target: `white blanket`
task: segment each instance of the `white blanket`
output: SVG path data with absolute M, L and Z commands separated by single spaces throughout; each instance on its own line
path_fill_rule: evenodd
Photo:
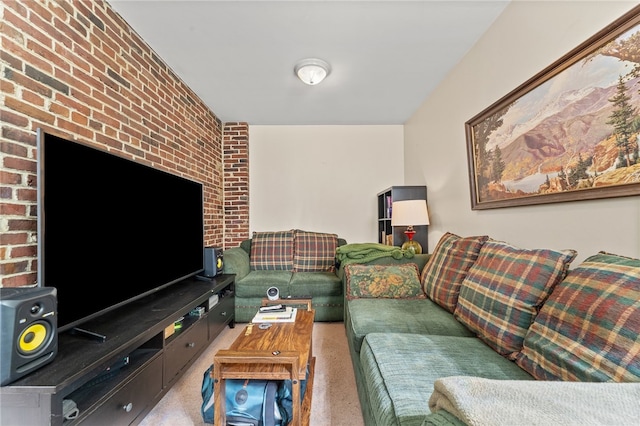
M 496 380 L 462 376 L 453 376 L 436 380 L 433 393 L 429 401 L 429 407 L 432 412 L 443 409 L 449 412 L 468 425 L 581 425 L 605 425 L 609 426 L 626 425 L 640 426 L 640 383 L 604 383 Z

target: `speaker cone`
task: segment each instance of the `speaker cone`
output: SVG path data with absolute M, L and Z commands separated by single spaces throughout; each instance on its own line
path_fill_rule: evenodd
M 44 347 L 46 347 L 52 336 L 52 332 L 49 323 L 42 321 L 38 321 L 31 324 L 21 332 L 19 336 L 17 348 L 20 353 L 24 355 L 32 355 L 36 353 Z

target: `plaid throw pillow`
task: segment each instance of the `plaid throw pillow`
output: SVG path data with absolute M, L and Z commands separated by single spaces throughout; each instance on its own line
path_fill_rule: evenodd
M 294 230 L 288 231 L 264 232 L 254 232 L 251 243 L 250 264 L 251 270 L 292 270 L 293 264 L 293 244 Z
M 461 284 L 470 268 L 476 260 L 481 248 L 489 236 L 475 236 L 463 238 L 457 235 L 447 232 L 441 238 L 422 272 L 421 281 L 426 294 L 432 300 L 453 314 L 457 304 Z
M 536 378 L 542 380 L 617 382 L 640 382 L 640 260 L 601 252 L 588 258 L 576 268 L 555 288 L 526 335 L 523 349 L 517 357 L 516 363 Z
M 295 230 L 294 246 L 293 269 L 294 272 L 335 272 L 335 258 L 338 241 L 337 234 L 318 233 Z
M 455 317 L 473 331 L 484 341 L 499 353 L 512 359 L 521 350 L 525 334 L 536 316 L 540 307 L 544 302 L 556 284 L 565 277 L 570 263 L 576 256 L 575 250 L 556 251 L 545 249 L 526 250 L 517 248 L 503 242 L 489 240 L 481 247 L 477 260 L 471 267 L 461 286 L 458 303 L 454 312 Z
M 351 264 L 345 266 L 345 271 L 347 290 L 347 299 L 351 300 L 358 298 L 393 298 L 422 299 L 426 298 L 421 286 L 419 276 L 419 271 L 416 264 L 411 263 L 399 265 L 373 265 Z

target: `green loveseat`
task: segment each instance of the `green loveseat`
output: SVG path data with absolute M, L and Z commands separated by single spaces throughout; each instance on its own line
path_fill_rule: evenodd
M 347 242 L 335 234 L 295 230 L 268 232 L 254 232 L 251 239 L 244 240 L 239 246 L 223 251 L 224 266 L 222 272 L 236 275 L 235 290 L 235 317 L 237 322 L 250 322 L 259 308 L 268 288 L 277 286 L 281 298 L 311 297 L 316 322 L 343 321 L 344 297 L 341 279 L 337 276 L 335 264 L 335 250 Z
M 341 269 L 346 301 L 344 322 L 364 420 L 367 426 L 384 425 L 536 424 L 634 424 L 640 416 L 640 261 L 602 252 L 590 257 L 575 269 L 568 269 L 576 254 L 573 250 L 523 250 L 484 236 L 462 237 L 446 232 L 424 266 L 421 258 L 342 264 Z

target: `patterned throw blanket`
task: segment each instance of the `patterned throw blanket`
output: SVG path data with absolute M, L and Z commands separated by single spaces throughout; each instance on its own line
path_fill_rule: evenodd
M 445 410 L 455 416 L 467 425 L 590 425 L 640 425 L 640 383 L 605 383 L 498 380 L 493 380 L 474 377 L 453 376 L 436 380 L 433 393 L 429 401 L 430 411 Z
M 398 247 L 375 243 L 352 243 L 337 247 L 336 258 L 341 264 L 358 263 L 365 263 L 383 257 L 391 257 L 398 260 L 404 257 L 409 259 L 414 257 L 414 253 L 410 251 L 404 250 Z

